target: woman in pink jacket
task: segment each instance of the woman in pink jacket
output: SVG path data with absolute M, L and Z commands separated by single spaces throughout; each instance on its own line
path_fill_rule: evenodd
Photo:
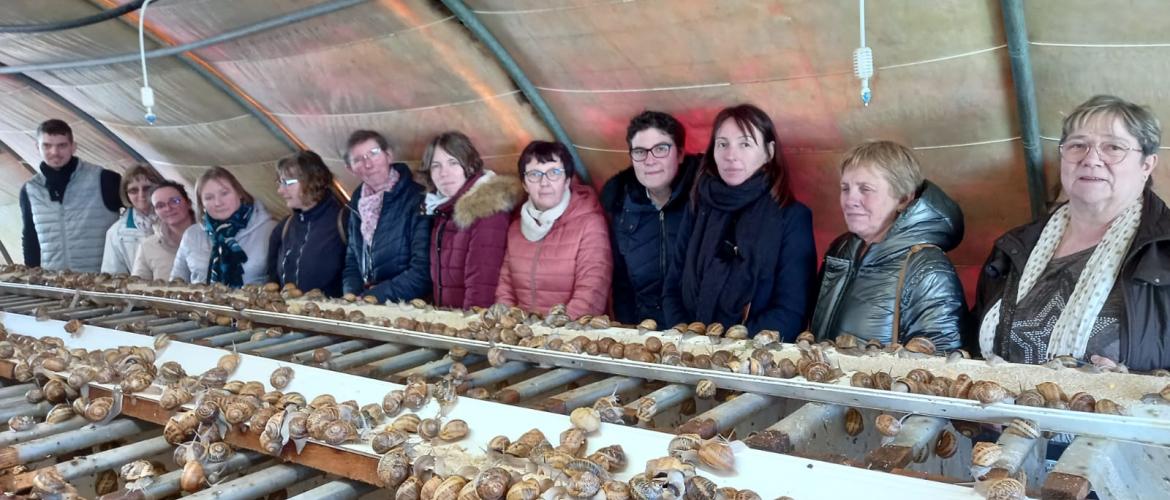
M 545 313 L 555 304 L 564 304 L 568 315 L 574 318 L 584 315 L 600 315 L 606 312 L 612 276 L 612 259 L 606 220 L 598 199 L 590 187 L 574 183 L 574 171 L 572 159 L 566 147 L 558 142 L 534 141 L 526 147 L 519 158 L 518 167 L 528 197 L 509 227 L 505 257 L 496 294 L 496 301 L 532 312 Z

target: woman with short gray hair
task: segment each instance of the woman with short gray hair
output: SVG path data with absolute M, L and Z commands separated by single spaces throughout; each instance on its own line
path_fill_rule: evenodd
M 915 337 L 927 338 L 940 353 L 960 347 L 960 331 L 966 312 L 963 290 L 954 267 L 945 253 L 959 245 L 964 235 L 963 214 L 958 205 L 939 187 L 923 178 L 918 162 L 907 147 L 888 141 L 874 141 L 855 146 L 847 153 L 841 165 L 840 203 L 848 231 L 831 244 L 821 269 L 821 286 L 812 321 L 812 330 L 819 339 L 834 339 L 842 334 L 850 334 L 864 341 L 905 344 Z

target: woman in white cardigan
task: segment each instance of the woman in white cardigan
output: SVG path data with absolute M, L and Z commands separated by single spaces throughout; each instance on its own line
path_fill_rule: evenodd
M 112 274 L 130 273 L 142 240 L 152 235 L 158 219 L 151 204 L 150 193 L 155 187 L 164 182 L 164 178 L 152 167 L 147 165 L 138 165 L 128 169 L 122 177 L 120 193 L 123 206 L 127 207 L 117 221 L 107 230 L 100 272 Z
M 196 198 L 201 216 L 198 222 L 185 231 L 176 255 L 171 277 L 185 280 L 191 283 L 221 283 L 234 288 L 249 284 L 263 284 L 267 278 L 267 259 L 269 236 L 277 223 L 228 170 L 217 166 L 204 173 L 196 182 Z

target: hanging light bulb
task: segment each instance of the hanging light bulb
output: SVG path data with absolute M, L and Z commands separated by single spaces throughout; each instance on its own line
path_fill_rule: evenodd
M 872 93 L 868 83 L 874 74 L 874 70 L 872 50 L 866 46 L 865 23 L 865 0 L 859 0 L 860 47 L 854 50 L 853 55 L 853 70 L 856 77 L 860 79 L 861 84 L 860 95 L 861 100 L 864 106 L 868 106 L 872 98 Z

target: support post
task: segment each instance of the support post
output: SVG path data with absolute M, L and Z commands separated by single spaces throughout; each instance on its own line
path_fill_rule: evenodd
M 1047 194 L 1035 91 L 1035 84 L 1031 66 L 1029 45 L 1023 0 L 1001 0 L 1001 6 L 1007 43 L 1020 123 L 1021 141 L 1024 149 L 1027 184 L 1032 215 L 1034 219 L 1042 216 L 1046 211 Z

